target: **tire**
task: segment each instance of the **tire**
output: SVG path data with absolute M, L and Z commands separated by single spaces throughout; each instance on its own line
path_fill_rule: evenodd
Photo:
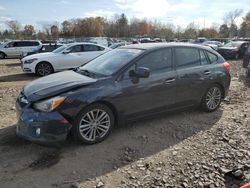
M 73 123 L 72 132 L 75 139 L 83 143 L 88 144 L 94 144 L 102 141 L 106 139 L 110 133 L 114 126 L 114 115 L 110 108 L 105 105 L 97 103 L 89 106 L 82 110 L 77 117 L 75 122 Z
M 50 74 L 54 72 L 53 68 L 51 64 L 47 62 L 41 62 L 37 64 L 36 67 L 36 74 L 39 76 L 45 76 Z
M 220 106 L 223 96 L 223 91 L 221 87 L 217 84 L 214 84 L 208 88 L 205 94 L 202 99 L 201 103 L 201 107 L 203 111 L 208 112 L 212 112 L 218 109 Z
M 0 52 L 0 59 L 5 59 L 6 55 L 2 52 Z

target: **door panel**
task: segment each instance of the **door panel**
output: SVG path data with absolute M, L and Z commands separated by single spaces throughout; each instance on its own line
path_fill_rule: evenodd
M 83 53 L 83 45 L 79 44 L 77 45 L 75 45 L 68 48 L 65 50 L 69 50 L 69 53 L 64 53 L 58 54 L 54 63 L 57 70 L 63 70 L 70 69 L 78 67 L 82 65 L 84 61 L 82 60 L 81 53 Z
M 83 52 L 79 53 L 79 57 L 80 55 L 83 62 L 83 64 L 88 62 L 98 56 L 102 54 L 104 52 L 100 51 L 93 51 L 89 52 Z
M 7 55 L 8 56 L 12 57 L 16 57 L 20 55 L 19 54 L 18 52 L 19 52 L 17 44 L 17 42 L 12 42 L 8 43 L 8 44 L 5 48 L 5 50 L 4 50 Z
M 139 113 L 148 112 L 152 112 L 156 110 L 163 110 L 164 107 L 170 107 L 174 106 L 175 102 L 176 86 L 176 71 L 171 71 L 166 74 L 165 72 L 156 75 L 152 75 L 148 78 L 140 78 L 137 84 L 131 79 L 121 81 L 116 84 L 117 87 L 120 91 L 118 96 L 116 96 L 116 102 L 123 114 L 130 117 L 138 115 Z
M 140 114 L 144 115 L 146 113 L 153 113 L 159 111 L 163 111 L 174 106 L 175 105 L 176 85 L 176 72 L 173 68 L 172 63 L 172 52 L 170 48 L 166 48 L 168 49 L 158 50 L 147 54 L 125 71 L 122 80 L 116 83 L 116 87 L 120 92 L 115 98 L 115 100 L 120 109 L 123 114 L 129 118 L 132 118 Z M 140 78 L 131 76 L 131 71 L 135 71 L 139 67 L 144 67 L 150 69 L 150 74 L 148 78 Z
M 208 69 L 207 72 L 202 65 L 197 67 L 189 68 L 182 69 L 177 71 L 178 78 L 177 79 L 177 88 L 176 103 L 181 106 L 188 106 L 197 103 L 197 101 L 199 101 L 206 86 L 205 81 L 206 83 L 205 77 L 209 77 L 209 75 L 205 75 L 209 73 Z
M 81 57 L 78 53 L 70 53 L 66 54 L 58 54 L 55 58 L 54 56 L 53 66 L 54 66 L 56 70 L 65 70 L 75 68 L 81 66 L 83 63 L 83 61 Z
M 188 106 L 193 105 L 200 101 L 202 96 L 204 92 L 207 87 L 207 82 L 210 78 L 211 74 L 210 63 L 204 52 L 194 48 L 182 47 L 178 47 L 180 48 L 175 48 L 175 58 L 177 73 L 177 85 L 176 104 L 179 106 Z

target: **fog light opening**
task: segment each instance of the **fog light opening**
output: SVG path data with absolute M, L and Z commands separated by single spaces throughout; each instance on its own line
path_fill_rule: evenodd
M 40 136 L 41 132 L 40 128 L 36 128 L 36 136 Z

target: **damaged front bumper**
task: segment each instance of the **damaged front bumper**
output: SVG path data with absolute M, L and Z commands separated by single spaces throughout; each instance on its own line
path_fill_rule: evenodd
M 48 112 L 39 112 L 33 109 L 28 105 L 24 107 L 21 106 L 17 100 L 16 105 L 18 122 L 16 128 L 16 132 L 17 136 L 21 137 L 30 141 L 42 143 L 52 143 L 62 141 L 66 139 L 68 134 L 69 133 L 72 126 L 60 113 L 56 111 Z

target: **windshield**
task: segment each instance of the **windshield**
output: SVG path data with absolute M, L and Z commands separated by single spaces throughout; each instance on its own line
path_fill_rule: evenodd
M 71 45 L 64 45 L 58 48 L 51 52 L 55 53 L 59 53 L 63 51 L 68 47 Z
M 225 47 L 241 47 L 239 46 L 243 43 L 241 42 L 230 42 L 226 44 Z
M 96 58 L 80 68 L 80 70 L 89 72 L 105 76 L 107 76 L 111 75 L 117 71 L 121 68 L 131 60 L 135 57 L 139 55 L 142 51 L 143 50 L 135 49 L 114 49 L 116 50 L 112 50 Z

